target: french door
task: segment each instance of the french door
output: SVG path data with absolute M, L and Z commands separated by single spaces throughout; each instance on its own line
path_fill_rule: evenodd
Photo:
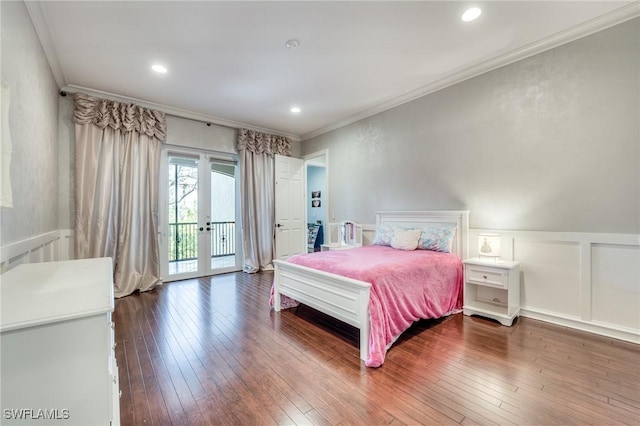
M 242 263 L 241 254 L 242 250 L 239 220 L 239 183 L 237 163 L 233 157 L 193 150 L 167 148 L 163 153 L 161 180 L 162 207 L 160 212 L 161 272 L 164 281 L 171 281 L 239 270 Z

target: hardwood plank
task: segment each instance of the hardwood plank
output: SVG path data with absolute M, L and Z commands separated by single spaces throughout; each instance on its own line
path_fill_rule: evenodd
M 116 325 L 116 355 L 120 373 L 122 425 L 210 425 L 264 424 L 285 425 L 430 424 L 446 425 L 569 424 L 640 424 L 640 346 L 521 317 L 510 327 L 504 327 L 493 321 L 457 314 L 441 320 L 418 321 L 392 346 L 382 367 L 375 369 L 366 368 L 358 356 L 358 330 L 305 306 L 275 314 L 267 305 L 273 275 L 269 273 L 250 274 L 234 273 L 166 284 L 151 291 L 117 300 L 113 318 Z

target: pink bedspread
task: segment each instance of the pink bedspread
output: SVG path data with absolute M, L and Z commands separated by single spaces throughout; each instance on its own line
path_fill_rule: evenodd
M 369 355 L 365 363 L 368 367 L 377 367 L 383 364 L 386 352 L 404 330 L 410 327 L 412 323 L 420 319 L 439 318 L 459 311 L 462 307 L 463 267 L 460 258 L 456 255 L 425 250 L 403 251 L 384 246 L 367 246 L 353 249 L 319 252 L 290 257 L 289 262 L 367 282 L 372 284 L 369 306 L 370 324 Z

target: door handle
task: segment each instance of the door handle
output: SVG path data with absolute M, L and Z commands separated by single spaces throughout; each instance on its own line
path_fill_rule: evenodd
M 276 227 L 280 228 L 280 227 L 284 226 L 280 224 L 276 224 Z

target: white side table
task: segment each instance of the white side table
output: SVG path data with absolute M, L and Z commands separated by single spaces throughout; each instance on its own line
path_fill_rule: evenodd
M 511 326 L 515 317 L 519 316 L 520 308 L 520 275 L 519 262 L 500 260 L 486 260 L 478 258 L 464 259 L 464 298 L 463 311 L 465 315 L 478 315 L 494 319 L 506 326 Z
M 343 244 L 336 243 L 334 244 L 325 244 L 321 245 L 321 251 L 325 251 L 340 250 L 350 249 L 356 247 L 355 245 Z

